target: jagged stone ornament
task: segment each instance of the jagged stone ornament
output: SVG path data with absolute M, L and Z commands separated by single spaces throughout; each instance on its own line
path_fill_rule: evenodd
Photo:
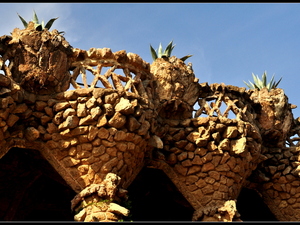
M 124 50 L 113 52 L 108 48 L 92 48 L 87 51 L 71 47 L 59 32 L 45 30 L 37 31 L 33 23 L 29 23 L 26 29 L 14 29 L 11 36 L 5 35 L 0 37 L 0 159 L 13 147 L 34 149 L 39 151 L 77 194 L 69 205 L 76 213 L 74 221 L 117 221 L 128 214 L 128 210 L 121 205 L 121 200 L 127 198 L 127 189 L 143 167 L 150 167 L 162 170 L 170 179 L 195 210 L 192 221 L 240 221 L 240 216 L 236 208 L 236 200 L 243 187 L 252 188 L 258 191 L 277 219 L 283 221 L 300 221 L 299 198 L 300 194 L 299 137 L 299 119 L 294 119 L 291 111 L 295 106 L 288 103 L 288 99 L 283 90 L 278 88 L 273 89 L 251 90 L 229 85 L 200 83 L 191 69 L 181 60 L 173 56 L 165 58 L 157 58 L 151 65 L 134 53 L 128 53 Z

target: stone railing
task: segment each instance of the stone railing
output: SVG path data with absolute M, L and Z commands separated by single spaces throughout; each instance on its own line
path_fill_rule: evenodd
M 146 91 L 148 84 L 152 79 L 149 72 L 150 65 L 144 61 L 137 55 L 133 53 L 127 53 L 124 50 L 113 53 L 109 48 L 97 49 L 93 48 L 88 51 L 78 49 L 74 49 L 73 54 L 74 60 L 71 65 L 72 70 L 72 74 L 70 74 L 71 79 L 71 83 L 75 89 L 81 88 L 76 81 L 77 77 L 81 74 L 83 87 L 86 88 L 90 87 L 94 89 L 99 81 L 101 82 L 100 87 L 119 90 L 117 91 L 128 91 L 145 98 L 147 100 L 152 98 L 148 96 Z M 93 75 L 92 82 L 88 85 L 87 78 L 87 70 Z M 118 74 L 114 71 L 118 70 L 119 68 L 124 75 Z M 105 67 L 109 67 L 104 74 L 100 74 Z

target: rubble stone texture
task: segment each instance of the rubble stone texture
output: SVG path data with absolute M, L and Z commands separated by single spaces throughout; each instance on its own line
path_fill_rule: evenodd
M 150 65 L 134 53 L 128 53 L 124 50 L 113 52 L 108 48 L 92 48 L 87 51 L 72 47 L 57 30 L 36 31 L 30 22 L 27 29 L 14 29 L 11 36 L 5 35 L 0 37 L 0 159 L 13 147 L 34 149 L 39 151 L 77 194 L 72 201 L 72 208 L 76 213 L 74 221 L 118 221 L 130 212 L 119 203 L 127 197 L 127 189 L 142 168 L 149 167 L 162 170 L 170 179 L 195 210 L 192 221 L 240 221 L 240 215 L 236 208 L 236 200 L 243 187 L 251 188 L 260 193 L 264 201 L 279 221 L 300 221 L 300 183 L 299 174 L 300 168 L 299 143 L 299 119 L 294 119 L 291 109 L 296 106 L 290 104 L 282 89 L 249 90 L 231 85 L 201 83 L 183 61 L 173 56 L 169 58 L 159 58 Z

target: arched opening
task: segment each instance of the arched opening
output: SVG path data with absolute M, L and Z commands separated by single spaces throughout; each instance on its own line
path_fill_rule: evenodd
M 143 168 L 132 183 L 128 188 L 129 199 L 131 202 L 130 214 L 130 218 L 133 222 L 138 221 L 191 221 L 194 210 L 187 200 L 185 199 L 172 182 L 164 173 L 163 171 L 157 169 Z
M 255 190 L 249 189 L 244 187 L 241 191 L 237 200 L 236 206 L 238 211 L 241 215 L 241 220 L 246 221 L 278 221 L 276 218 L 272 213 L 268 207 L 263 201 L 263 200 Z
M 72 213 L 70 208 L 71 204 L 70 202 L 76 194 L 41 154 L 40 152 L 36 150 L 16 148 L 11 148 L 7 154 L 0 159 L 0 220 L 5 221 L 74 221 Z

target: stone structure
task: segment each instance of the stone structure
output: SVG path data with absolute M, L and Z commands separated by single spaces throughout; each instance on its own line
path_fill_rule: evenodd
M 291 111 L 293 107 L 282 89 L 262 90 L 248 90 L 230 85 L 199 83 L 194 74 L 184 62 L 174 57 L 157 59 L 151 65 L 141 59 L 138 55 L 124 51 L 113 52 L 107 48 L 100 49 L 92 48 L 87 51 L 74 48 L 55 30 L 36 31 L 31 22 L 25 30 L 14 29 L 11 36 L 3 35 L 0 39 L 0 159 L 13 147 L 37 149 L 77 194 L 69 205 L 76 213 L 74 221 L 117 221 L 128 215 L 129 211 L 119 203 L 127 197 L 127 189 L 142 168 L 148 167 L 162 170 L 170 179 L 195 210 L 192 221 L 240 221 L 240 216 L 236 208 L 236 200 L 243 187 L 252 188 L 261 194 L 264 201 L 279 221 L 300 221 L 300 181 L 299 177 L 300 163 L 298 137 L 300 128 L 298 119 L 294 119 Z

